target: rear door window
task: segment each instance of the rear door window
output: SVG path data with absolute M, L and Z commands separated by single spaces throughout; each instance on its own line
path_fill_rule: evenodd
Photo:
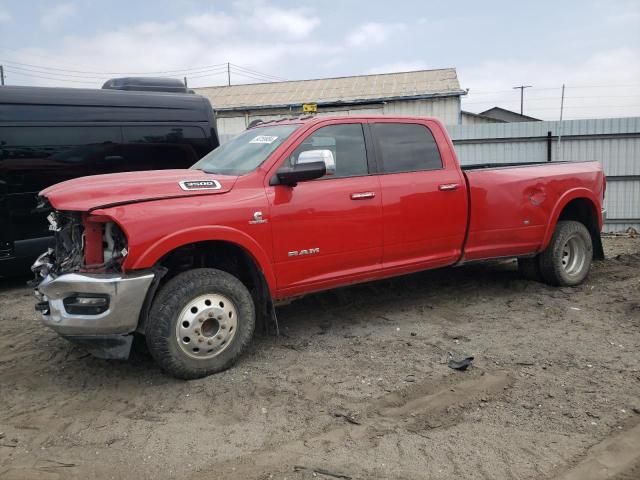
M 389 123 L 379 123 L 371 125 L 374 136 L 379 157 L 382 162 L 383 173 L 396 173 L 442 169 L 442 160 L 436 142 L 430 130 L 423 125 L 417 124 Z

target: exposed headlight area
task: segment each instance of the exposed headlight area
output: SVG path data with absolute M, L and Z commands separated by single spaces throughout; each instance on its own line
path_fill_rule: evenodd
M 55 239 L 55 246 L 40 256 L 33 265 L 32 269 L 37 277 L 44 278 L 50 274 L 57 276 L 65 273 L 84 272 L 101 272 L 108 273 L 121 272 L 121 266 L 128 253 L 126 236 L 120 227 L 108 217 L 88 214 L 83 212 L 63 211 L 54 210 L 49 206 L 50 213 L 47 217 L 49 224 L 49 230 L 53 232 Z M 44 205 L 49 203 L 44 199 L 40 202 Z
M 105 264 L 109 266 L 119 266 L 127 255 L 128 254 L 126 237 L 120 227 L 115 222 L 108 222 L 104 224 L 103 247 L 103 256 Z
M 126 236 L 120 227 L 108 217 L 84 214 L 82 219 L 84 230 L 83 242 L 84 248 L 84 253 L 83 264 L 80 271 L 89 272 L 104 272 L 109 273 L 120 272 L 122 263 L 128 253 Z

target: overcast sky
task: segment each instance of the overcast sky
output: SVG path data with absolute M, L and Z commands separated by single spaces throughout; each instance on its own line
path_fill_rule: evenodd
M 4 64 L 7 84 L 88 87 L 98 87 L 109 77 L 125 74 L 171 71 L 180 77 L 186 72 L 191 87 L 224 84 L 227 72 L 216 65 L 229 61 L 246 69 L 232 72 L 232 83 L 256 82 L 259 72 L 289 80 L 451 67 L 456 67 L 462 88 L 471 90 L 463 101 L 463 109 L 478 112 L 495 105 L 519 111 L 519 92 L 511 87 L 522 84 L 534 86 L 525 91 L 525 114 L 545 119 L 558 119 L 561 85 L 566 84 L 565 118 L 584 118 L 640 116 L 640 0 L 530 1 L 382 1 L 370 0 L 314 1 L 264 0 L 221 1 L 159 0 L 145 2 L 128 0 L 14 1 L 0 0 L 0 63 Z

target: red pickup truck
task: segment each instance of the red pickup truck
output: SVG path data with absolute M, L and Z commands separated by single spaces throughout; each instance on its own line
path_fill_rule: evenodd
M 564 162 L 521 164 L 486 164 L 461 167 L 443 124 L 433 118 L 356 116 L 287 119 L 259 124 L 211 152 L 190 169 L 124 173 L 86 177 L 57 184 L 41 192 L 40 209 L 49 210 L 50 229 L 55 232 L 56 245 L 37 260 L 33 267 L 40 281 L 36 293 L 43 322 L 63 336 L 84 346 L 102 358 L 127 358 L 135 332 L 144 334 L 151 354 L 166 372 L 181 378 L 198 378 L 230 367 L 252 338 L 257 318 L 276 322 L 274 304 L 312 292 L 419 271 L 494 258 L 517 257 L 522 273 L 553 285 L 572 286 L 585 280 L 593 258 L 603 258 L 600 232 L 603 221 L 602 205 L 606 182 L 598 162 Z

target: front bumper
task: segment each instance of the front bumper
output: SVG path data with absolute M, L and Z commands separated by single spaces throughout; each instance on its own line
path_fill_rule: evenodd
M 146 294 L 155 276 L 151 271 L 129 275 L 109 274 L 91 274 L 69 273 L 55 277 L 48 275 L 35 289 L 35 294 L 39 301 L 37 308 L 41 314 L 42 322 L 62 336 L 69 339 L 80 338 L 85 342 L 93 336 L 97 340 L 107 337 L 115 338 L 132 333 L 136 329 Z M 92 313 L 88 308 L 86 313 L 79 313 L 77 306 L 71 307 L 68 301 L 79 297 L 84 298 L 106 298 L 104 310 L 99 313 Z

